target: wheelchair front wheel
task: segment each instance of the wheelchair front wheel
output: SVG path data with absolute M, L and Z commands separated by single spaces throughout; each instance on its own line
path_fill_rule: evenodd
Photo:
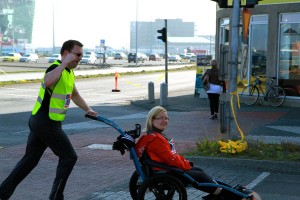
M 187 194 L 186 189 L 181 181 L 177 178 L 176 177 L 169 174 L 155 174 L 148 179 L 139 187 L 138 192 L 138 200 L 154 199 L 159 200 L 187 200 Z
M 142 182 L 143 181 L 139 180 L 139 176 L 137 172 L 138 171 L 134 171 L 132 175 L 131 176 L 129 184 L 129 188 L 130 194 L 133 200 L 137 200 L 137 198 L 138 190 Z
M 262 200 L 259 194 L 254 191 L 252 191 L 251 196 L 252 194 L 252 199 L 250 200 Z

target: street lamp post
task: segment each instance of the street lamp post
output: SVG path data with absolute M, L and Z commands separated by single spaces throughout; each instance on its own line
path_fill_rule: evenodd
M 53 32 L 52 30 L 53 38 L 53 55 L 55 52 L 55 26 L 54 11 L 54 0 L 52 0 L 52 18 L 53 22 L 52 20 Z
M 138 56 L 138 0 L 136 0 L 136 24 L 135 22 L 136 28 L 136 53 L 135 60 L 136 66 L 137 68 Z

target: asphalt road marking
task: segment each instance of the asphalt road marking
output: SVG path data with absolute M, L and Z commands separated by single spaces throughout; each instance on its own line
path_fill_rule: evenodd
M 86 146 L 86 148 L 95 149 L 108 150 L 112 150 L 112 145 L 108 144 L 93 144 Z
M 261 182 L 267 177 L 271 174 L 268 172 L 264 172 L 260 174 L 260 175 L 245 187 L 248 189 L 252 189 Z
M 69 124 L 63 125 L 63 129 L 65 130 L 80 129 L 87 129 L 102 128 L 109 127 L 109 126 L 105 124 L 98 121 L 96 121 L 92 120 L 92 121 L 76 123 Z M 114 117 L 108 119 L 112 120 L 120 120 L 133 119 L 137 119 L 146 118 L 147 113 L 146 112 L 140 112 L 142 113 L 131 114 L 129 115 Z
M 25 91 L 36 91 L 36 89 L 31 89 L 25 88 L 27 89 L 19 88 L 7 87 L 6 89 L 5 87 L 0 89 L 7 90 L 12 90 Z
M 116 117 L 110 118 L 111 120 L 115 120 L 130 119 L 138 119 L 145 118 L 146 120 L 147 112 L 142 112 L 140 113 L 139 113 L 128 115 Z

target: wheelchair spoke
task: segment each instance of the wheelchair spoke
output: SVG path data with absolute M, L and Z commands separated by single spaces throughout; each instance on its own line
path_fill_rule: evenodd
M 182 182 L 174 176 L 166 174 L 157 174 L 159 175 L 154 175 L 151 177 L 140 186 L 138 193 L 138 199 L 142 200 L 146 199 L 165 200 L 185 200 L 187 199 L 187 195 L 186 190 Z

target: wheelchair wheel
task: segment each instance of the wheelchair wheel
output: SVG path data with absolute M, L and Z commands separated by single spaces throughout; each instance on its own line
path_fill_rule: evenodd
M 138 171 L 134 171 L 130 179 L 129 186 L 129 188 L 130 194 L 133 200 L 137 200 L 137 198 L 138 190 L 140 186 L 142 183 L 142 181 L 139 181 L 139 176 L 137 172 Z
M 254 191 L 252 191 L 251 194 L 250 200 L 262 200 L 259 194 Z
M 141 185 L 138 190 L 138 200 L 156 199 L 157 200 L 187 200 L 187 193 L 185 188 L 183 184 L 179 179 L 174 176 L 167 174 L 157 174 L 152 176 Z

